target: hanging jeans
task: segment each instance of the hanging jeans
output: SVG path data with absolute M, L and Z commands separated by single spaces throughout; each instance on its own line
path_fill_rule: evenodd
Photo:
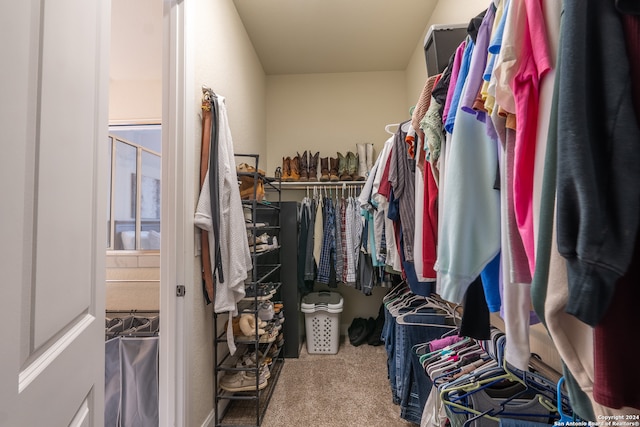
M 388 377 L 392 393 L 392 400 L 394 404 L 400 404 L 400 398 L 397 389 L 396 372 L 395 365 L 396 367 L 395 354 L 395 320 L 385 305 L 384 308 L 385 321 L 381 335 L 382 340 L 384 343 L 387 354 L 387 359 Z
M 402 369 L 399 390 L 400 394 L 401 418 L 416 424 L 420 424 L 421 417 L 432 386 L 431 380 L 420 363 L 419 357 L 413 350 L 414 345 L 425 343 L 440 337 L 451 329 L 444 326 L 445 316 L 435 314 L 432 309 L 421 309 L 419 313 L 403 316 L 404 322 L 415 323 L 411 325 L 396 324 L 396 337 L 401 336 L 401 340 L 396 340 L 404 346 L 396 349 L 396 359 L 401 362 Z M 429 326 L 439 324 L 443 326 Z

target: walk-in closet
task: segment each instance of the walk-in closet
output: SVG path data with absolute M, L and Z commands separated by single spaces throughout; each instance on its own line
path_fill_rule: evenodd
M 0 260 L 7 290 L 0 307 L 18 325 L 2 330 L 0 426 L 95 425 L 126 427 L 328 427 L 640 426 L 640 371 L 633 368 L 637 353 L 639 252 L 640 112 L 640 6 L 624 0 L 158 0 L 71 0 L 63 2 L 12 2 L 0 19 L 5 38 L 1 124 L 10 143 L 0 159 L 6 215 L 0 227 L 6 247 Z

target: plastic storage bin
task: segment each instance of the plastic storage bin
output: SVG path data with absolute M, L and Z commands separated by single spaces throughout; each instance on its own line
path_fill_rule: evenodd
M 343 298 L 338 292 L 322 291 L 311 293 L 302 298 L 301 310 L 305 315 L 306 336 L 307 350 L 309 354 L 335 354 L 338 352 L 340 336 L 340 314 L 343 308 Z

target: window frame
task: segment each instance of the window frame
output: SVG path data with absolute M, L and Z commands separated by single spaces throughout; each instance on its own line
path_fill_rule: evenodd
M 108 192 L 108 234 L 107 251 L 119 254 L 130 253 L 158 253 L 161 249 L 141 249 L 141 233 L 144 229 L 144 223 L 157 222 L 157 228 L 160 229 L 161 219 L 146 219 L 141 217 L 142 205 L 142 190 L 143 166 L 142 161 L 143 153 L 147 153 L 158 157 L 161 169 L 162 159 L 161 152 L 154 150 L 115 134 L 111 131 L 124 130 L 146 130 L 150 128 L 162 131 L 161 123 L 146 123 L 142 124 L 113 124 L 109 126 L 108 138 L 110 165 L 110 176 Z M 135 249 L 116 249 L 117 234 L 116 230 L 118 222 L 126 221 L 130 222 L 132 220 L 119 220 L 115 218 L 117 192 L 115 190 L 117 161 L 117 141 L 134 148 L 136 152 L 135 165 L 135 188 L 132 173 L 132 198 L 135 194 L 135 200 L 132 199 L 132 207 L 135 203 L 134 225 L 135 237 Z M 157 145 L 161 148 L 161 135 Z M 161 178 L 157 184 L 161 187 Z

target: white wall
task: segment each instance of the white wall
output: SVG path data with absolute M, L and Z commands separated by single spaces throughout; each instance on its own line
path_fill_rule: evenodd
M 267 76 L 267 145 L 269 149 L 267 163 L 267 173 L 272 174 L 277 166 L 282 166 L 282 157 L 295 156 L 297 151 L 301 153 L 305 150 L 320 151 L 320 157 L 336 157 L 336 152 L 356 151 L 356 143 L 371 142 L 378 153 L 388 136 L 384 129 L 386 124 L 405 120 L 408 116 L 408 109 L 405 104 L 405 91 L 404 72 L 376 72 L 286 75 Z
M 194 68 L 192 79 L 194 86 L 188 89 L 193 91 L 195 100 L 186 124 L 194 127 L 194 158 L 189 160 L 195 164 L 193 180 L 194 189 L 199 186 L 199 178 L 201 123 L 201 111 L 202 85 L 208 86 L 215 92 L 225 97 L 235 151 L 260 154 L 263 159 L 266 153 L 266 122 L 265 105 L 266 85 L 264 72 L 231 0 L 195 0 L 185 3 L 188 7 L 186 27 L 190 42 L 188 49 Z M 199 257 L 194 257 L 192 287 L 188 289 L 185 298 L 186 328 L 188 332 L 186 343 L 188 350 L 185 409 L 187 426 L 201 426 L 211 415 L 213 408 L 213 361 L 212 346 L 214 334 L 212 326 L 212 307 L 205 305 L 201 285 L 201 262 Z M 193 200 L 194 212 L 198 200 Z
M 162 109 L 162 80 L 112 80 L 110 83 L 110 97 L 109 120 L 110 124 L 116 124 L 161 123 Z
M 163 6 L 160 0 L 138 0 L 134 2 L 127 0 L 112 0 L 110 71 L 109 102 L 109 124 L 124 123 L 160 123 L 162 115 L 162 23 Z

